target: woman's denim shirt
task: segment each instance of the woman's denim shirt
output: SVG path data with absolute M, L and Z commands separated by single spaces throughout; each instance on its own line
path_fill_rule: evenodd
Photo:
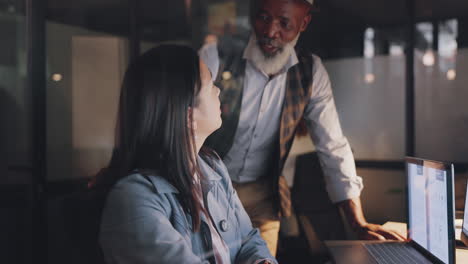
M 177 197 L 179 192 L 168 181 L 157 175 L 140 172 L 136 172 L 118 181 L 108 194 L 102 217 L 99 239 L 107 263 L 205 263 L 214 262 L 212 257 L 205 255 L 212 250 L 210 233 L 206 218 L 201 214 L 202 223 L 199 232 L 192 232 L 191 217 L 182 208 Z M 229 248 L 231 263 L 256 263 L 265 258 L 275 263 L 274 259 L 270 254 L 265 242 L 260 236 L 258 229 L 254 229 L 232 185 L 226 168 L 221 160 L 209 159 L 210 166 L 200 157 L 199 164 L 204 177 L 202 185 L 208 210 L 219 233 Z

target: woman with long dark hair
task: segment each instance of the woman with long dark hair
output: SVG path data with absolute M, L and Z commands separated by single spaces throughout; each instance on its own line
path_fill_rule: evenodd
M 163 45 L 152 49 L 139 57 L 128 68 L 123 83 L 120 98 L 115 148 L 109 166 L 95 178 L 94 187 L 105 189 L 107 193 L 102 216 L 99 239 L 107 263 L 249 263 L 276 262 L 269 252 L 258 231 L 254 229 L 233 188 L 226 168 L 216 154 L 202 148 L 205 139 L 221 126 L 219 88 L 214 85 L 209 70 L 192 48 L 176 45 Z

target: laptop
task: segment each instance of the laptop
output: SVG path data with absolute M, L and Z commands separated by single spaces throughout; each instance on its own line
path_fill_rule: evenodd
M 343 247 L 328 247 L 338 264 L 337 257 L 347 263 L 444 263 L 451 264 L 455 263 L 455 238 L 454 215 L 454 169 L 452 164 L 411 157 L 405 158 L 407 179 L 408 241 L 403 242 L 391 241 L 353 241 Z
M 464 209 L 463 220 L 462 229 L 460 237 L 461 241 L 463 242 L 466 247 L 468 247 L 468 181 L 467 184 L 467 191 L 465 197 L 465 204 Z

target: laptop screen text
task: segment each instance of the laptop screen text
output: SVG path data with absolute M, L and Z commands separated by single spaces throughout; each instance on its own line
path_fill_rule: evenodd
M 407 163 L 408 178 L 409 212 L 409 222 L 411 229 L 409 233 L 411 239 L 430 252 L 445 263 L 449 262 L 448 214 L 447 201 L 448 196 L 447 191 L 447 171 L 424 166 L 419 164 Z

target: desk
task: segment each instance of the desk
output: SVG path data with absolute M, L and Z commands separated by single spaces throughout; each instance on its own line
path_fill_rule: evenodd
M 355 254 L 349 246 L 351 245 L 355 245 L 363 241 L 342 240 L 344 241 L 325 241 L 325 244 L 330 251 L 334 258 L 337 264 L 362 264 L 362 254 Z M 406 237 L 406 223 L 388 222 L 382 226 L 397 231 Z M 456 248 L 456 263 L 459 264 L 464 263 L 468 263 L 468 249 Z M 460 237 L 460 232 L 456 232 L 456 238 L 459 239 Z M 380 243 L 379 241 L 375 241 L 372 243 Z M 366 243 L 370 243 L 367 240 Z

